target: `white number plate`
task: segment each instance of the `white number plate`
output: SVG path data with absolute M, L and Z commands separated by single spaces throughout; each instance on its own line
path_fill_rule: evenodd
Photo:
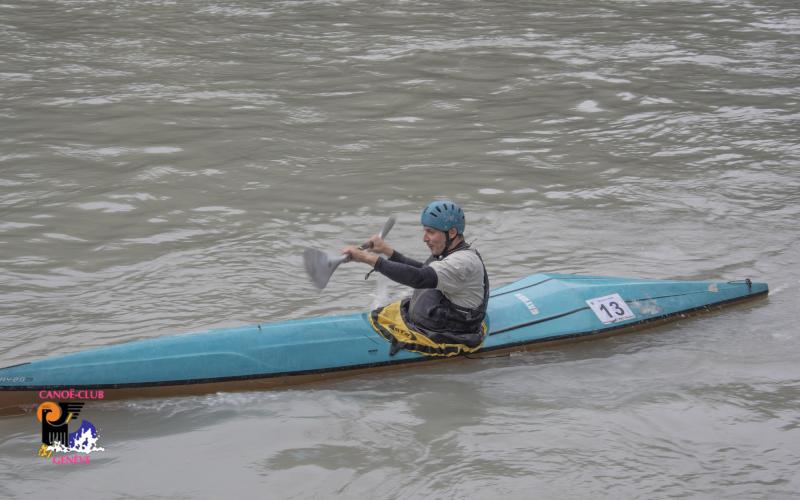
M 605 324 L 622 321 L 635 318 L 635 316 L 626 303 L 618 293 L 597 298 L 589 299 L 586 302 L 599 319 Z

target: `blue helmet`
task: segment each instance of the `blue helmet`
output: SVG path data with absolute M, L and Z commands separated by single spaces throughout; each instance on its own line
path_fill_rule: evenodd
M 463 234 L 465 229 L 465 217 L 461 208 L 456 204 L 449 200 L 435 200 L 426 206 L 421 215 L 421 225 L 431 227 L 446 232 L 455 227 L 458 234 Z

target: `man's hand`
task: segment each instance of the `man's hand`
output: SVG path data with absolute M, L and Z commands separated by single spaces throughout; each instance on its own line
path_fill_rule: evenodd
M 375 235 L 370 238 L 368 242 L 371 243 L 370 250 L 372 252 L 385 255 L 387 257 L 391 257 L 394 252 L 393 248 L 387 244 L 385 242 L 379 235 Z
M 343 249 L 341 253 L 344 255 L 348 256 L 348 260 L 351 260 L 364 263 L 374 267 L 379 257 L 375 253 L 371 253 L 367 251 L 363 250 L 356 246 L 348 246 Z

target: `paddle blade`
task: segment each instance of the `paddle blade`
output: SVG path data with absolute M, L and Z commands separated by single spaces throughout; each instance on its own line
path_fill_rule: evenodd
M 379 237 L 383 239 L 386 237 L 394 225 L 396 221 L 396 217 L 392 214 L 387 220 L 379 234 Z
M 303 257 L 305 269 L 314 286 L 320 290 L 325 288 L 335 270 L 345 260 L 341 257 L 332 257 L 328 254 L 319 250 L 310 248 L 305 248 Z

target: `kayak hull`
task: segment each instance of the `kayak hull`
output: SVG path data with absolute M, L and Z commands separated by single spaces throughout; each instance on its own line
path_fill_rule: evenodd
M 427 363 L 459 358 L 436 358 L 406 351 L 390 355 L 390 344 L 373 329 L 365 312 L 348 315 L 288 321 L 142 340 L 47 358 L 0 369 L 0 413 L 9 414 L 47 399 L 76 400 L 89 394 L 107 400 L 201 394 L 220 392 L 271 389 L 396 368 L 415 363 Z M 576 340 L 646 327 L 743 301 L 766 296 L 769 290 L 765 283 L 708 281 L 650 280 L 558 274 L 536 274 L 492 291 L 487 314 L 489 332 L 481 350 L 469 357 L 530 349 L 545 344 Z

